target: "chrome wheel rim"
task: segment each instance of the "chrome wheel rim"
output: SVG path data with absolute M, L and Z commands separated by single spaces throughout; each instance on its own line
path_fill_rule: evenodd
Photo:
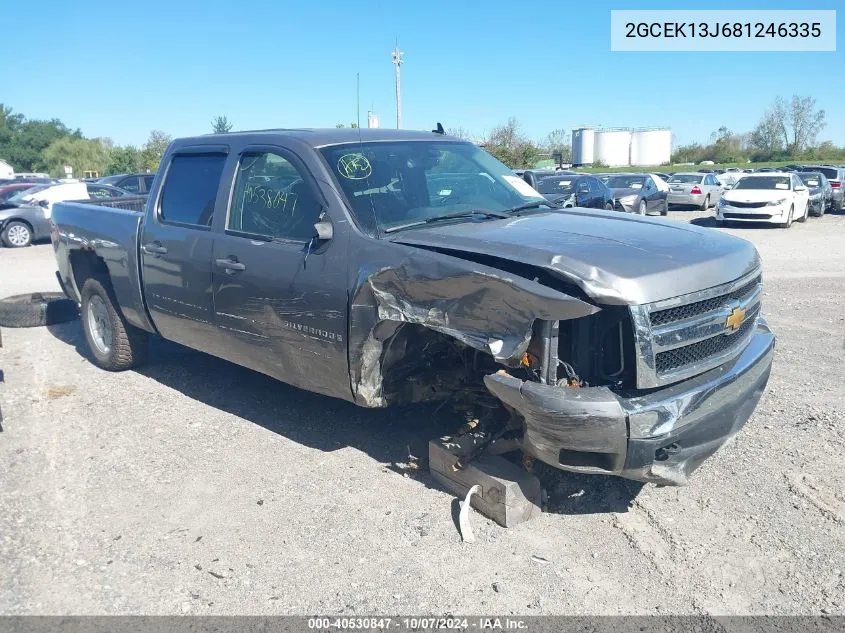
M 30 236 L 29 230 L 25 226 L 19 225 L 11 226 L 7 233 L 7 238 L 12 245 L 19 247 L 24 246 L 29 242 Z
M 113 333 L 110 319 L 107 307 L 102 298 L 97 295 L 93 295 L 88 302 L 87 318 L 89 331 L 92 341 L 98 352 L 104 355 L 109 354 L 113 341 Z

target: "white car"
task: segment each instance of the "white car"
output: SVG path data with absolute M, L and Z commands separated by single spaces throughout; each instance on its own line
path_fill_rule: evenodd
M 45 217 L 50 219 L 53 203 L 62 201 L 73 200 L 80 200 L 89 199 L 89 194 L 85 183 L 78 181 L 73 182 L 64 182 L 56 184 L 39 185 L 25 191 L 21 197 L 22 202 L 41 206 L 44 210 Z
M 771 172 L 748 174 L 736 182 L 733 188 L 724 193 L 718 204 L 716 217 L 717 221 L 744 222 L 762 222 L 776 224 L 784 228 L 789 228 L 794 220 L 803 222 L 808 218 L 809 202 L 809 190 L 795 173 Z

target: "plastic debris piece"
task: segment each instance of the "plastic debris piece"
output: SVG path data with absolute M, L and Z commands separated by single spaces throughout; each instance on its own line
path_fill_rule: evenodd
M 475 537 L 470 524 L 469 515 L 471 504 L 470 502 L 472 495 L 481 491 L 481 486 L 475 483 L 468 491 L 461 508 L 459 516 L 459 522 L 460 530 L 463 542 L 471 543 L 475 543 Z

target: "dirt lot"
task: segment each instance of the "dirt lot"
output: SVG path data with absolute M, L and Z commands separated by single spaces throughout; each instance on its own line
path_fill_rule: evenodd
M 193 613 L 197 614 L 378 613 L 660 614 L 845 613 L 845 255 L 845 215 L 829 215 L 785 230 L 746 227 L 727 230 L 755 242 L 764 259 L 766 291 L 763 309 L 779 339 L 770 386 L 753 418 L 735 441 L 708 460 L 686 488 L 641 487 L 615 478 L 544 474 L 551 508 L 538 519 L 506 531 L 474 513 L 476 544 L 462 544 L 453 519 L 456 503 L 424 473 L 404 470 L 408 440 L 435 431 L 430 410 L 370 411 L 300 391 L 230 364 L 158 341 L 148 364 L 137 371 L 109 375 L 87 361 L 79 321 L 49 328 L 2 331 L 0 401 L 5 418 L 0 443 L 0 614 Z M 52 252 L 48 244 L 17 251 L 0 250 L 0 296 L 54 288 Z M 671 213 L 671 220 L 709 223 L 700 213 Z

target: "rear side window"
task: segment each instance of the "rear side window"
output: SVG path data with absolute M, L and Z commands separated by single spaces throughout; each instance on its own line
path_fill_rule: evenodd
M 134 193 L 139 193 L 140 189 L 138 177 L 134 176 L 121 180 L 116 186 L 129 192 Z
M 212 223 L 215 202 L 221 175 L 226 158 L 224 154 L 186 154 L 174 156 L 171 160 L 162 192 L 160 206 L 160 218 L 166 221 L 181 224 L 210 227 Z
M 152 188 L 152 184 L 154 179 L 154 175 L 148 175 L 143 177 L 145 187 L 145 191 L 149 192 Z

